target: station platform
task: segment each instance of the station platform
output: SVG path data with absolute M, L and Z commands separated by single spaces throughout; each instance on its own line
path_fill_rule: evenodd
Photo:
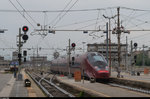
M 138 92 L 131 91 L 126 89 L 116 87 L 108 85 L 109 84 L 97 83 L 99 82 L 91 83 L 90 81 L 86 80 L 82 80 L 78 82 L 75 81 L 74 78 L 68 78 L 67 76 L 63 76 L 57 75 L 56 77 L 58 81 L 66 85 L 71 86 L 73 86 L 71 87 L 77 90 L 83 91 L 93 96 L 94 97 L 150 97 L 150 95 Z
M 0 91 L 0 97 L 46 97 L 42 91 L 40 89 L 34 82 L 24 71 L 23 69 L 21 72 L 22 76 L 23 74 L 23 79 L 21 80 L 16 80 L 18 79 L 13 77 L 15 76 L 13 74 L 9 74 L 9 78 L 11 78 L 4 83 L 6 84 L 3 84 L 3 86 Z M 31 82 L 31 87 L 24 87 L 24 81 L 27 77 Z M 5 75 L 4 77 L 6 77 L 7 74 L 2 74 Z
M 148 74 L 140 73 L 140 76 L 135 75 L 131 75 L 131 74 L 125 72 L 121 72 L 120 75 L 123 75 L 123 79 L 127 79 L 137 81 L 150 83 L 150 74 Z M 117 78 L 117 74 L 119 73 L 115 72 L 111 72 L 111 77 Z

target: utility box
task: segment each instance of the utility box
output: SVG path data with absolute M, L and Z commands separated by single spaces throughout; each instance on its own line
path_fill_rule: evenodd
M 31 87 L 31 81 L 29 79 L 25 79 L 24 84 L 25 87 Z
M 79 71 L 75 71 L 74 74 L 74 79 L 76 82 L 81 81 L 81 72 Z

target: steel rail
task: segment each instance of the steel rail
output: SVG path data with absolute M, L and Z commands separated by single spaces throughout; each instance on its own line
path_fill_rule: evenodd
M 53 86 L 66 95 L 70 97 L 76 97 L 63 89 L 54 84 L 51 79 L 52 79 L 51 77 L 50 81 L 46 80 L 46 79 L 41 77 L 38 75 L 34 73 L 34 75 L 35 75 L 41 78 L 38 83 L 39 83 L 43 80 L 49 84 Z M 41 83 L 40 85 L 42 86 Z
M 38 75 L 34 73 L 35 75 L 41 78 L 40 81 L 43 80 L 47 82 L 49 84 L 53 86 L 63 93 L 69 96 L 70 97 L 76 97 L 63 89 L 59 87 L 52 82 L 52 78 L 49 80 L 51 81 L 49 81 L 44 78 L 42 78 Z
M 135 88 L 127 86 L 116 84 L 112 83 L 107 83 L 112 86 L 113 86 L 127 89 L 139 92 L 143 93 L 150 94 L 150 91 L 148 90 L 144 90 L 140 88 Z
M 38 84 L 40 88 L 45 92 L 43 93 L 47 93 L 45 94 L 49 97 L 55 97 L 46 90 L 48 89 L 45 89 L 35 78 L 34 79 L 28 71 L 27 73 L 34 81 L 34 83 L 35 81 L 37 85 Z

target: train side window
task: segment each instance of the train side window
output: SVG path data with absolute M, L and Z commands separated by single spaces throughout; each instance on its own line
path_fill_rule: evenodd
M 104 61 L 104 59 L 100 56 L 93 56 L 94 60 L 97 61 Z
M 81 64 L 77 62 L 74 62 L 74 65 L 71 65 L 71 67 L 80 67 Z

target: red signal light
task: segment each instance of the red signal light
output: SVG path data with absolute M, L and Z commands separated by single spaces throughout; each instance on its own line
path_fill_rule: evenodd
M 22 30 L 24 31 L 22 32 L 27 32 L 28 31 L 28 27 L 27 26 L 23 26 Z
M 77 45 L 74 43 L 72 43 L 71 46 L 74 47 Z
M 23 28 L 24 31 L 28 30 L 26 29 L 28 28 Z

